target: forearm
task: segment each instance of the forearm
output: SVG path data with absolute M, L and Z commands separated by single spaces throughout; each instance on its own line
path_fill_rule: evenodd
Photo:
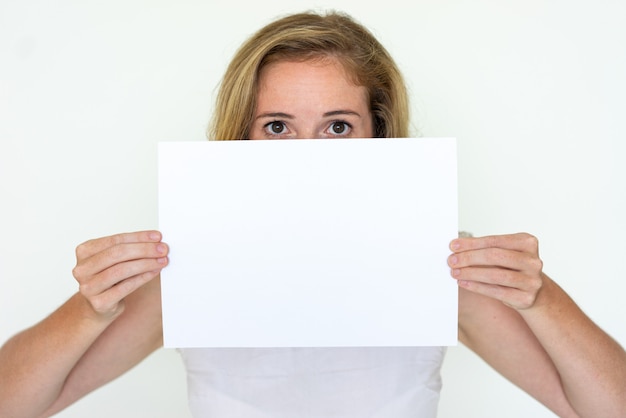
M 90 316 L 87 302 L 79 293 L 68 300 L 65 304 L 43 321 L 13 337 L 0 350 L 0 416 L 15 417 L 30 417 L 39 416 L 53 404 L 61 394 L 65 382 L 75 365 L 98 337 L 108 326 L 114 318 L 104 319 Z
M 571 404 L 581 417 L 626 417 L 626 353 L 620 345 L 593 323 L 558 285 L 546 277 L 535 306 L 520 313 L 555 365 L 560 376 L 564 391 Z

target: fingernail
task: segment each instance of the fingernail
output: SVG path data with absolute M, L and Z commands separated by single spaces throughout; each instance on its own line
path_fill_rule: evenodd
M 458 250 L 460 248 L 460 244 L 457 240 L 453 240 L 455 241 L 452 241 L 451 245 L 451 249 L 454 250 Z
M 162 258 L 158 258 L 157 261 L 160 264 L 166 264 L 167 262 L 167 257 L 160 257 Z
M 159 233 L 157 232 L 152 232 L 149 234 L 149 238 L 152 240 L 158 241 L 161 238 Z
M 161 254 L 165 254 L 167 252 L 167 248 L 166 245 L 162 244 L 159 244 L 157 247 L 157 252 Z
M 458 258 L 454 255 L 450 257 L 449 261 L 451 265 L 456 265 L 458 262 Z

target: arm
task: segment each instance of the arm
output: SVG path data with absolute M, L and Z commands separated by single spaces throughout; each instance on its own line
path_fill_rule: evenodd
M 536 239 L 526 233 L 495 237 L 457 239 L 450 245 L 454 253 L 449 260 L 453 277 L 457 279 L 460 287 L 460 300 L 459 321 L 461 341 L 466 344 L 502 374 L 562 417 L 626 417 L 626 352 L 586 316 L 563 290 L 542 272 L 542 264 L 539 258 Z
M 160 310 L 160 284 L 157 278 L 161 268 L 167 263 L 167 247 L 160 243 L 160 233 L 144 233 L 123 234 L 86 242 L 77 248 L 77 263 L 74 274 L 80 285 L 80 291 L 46 319 L 10 339 L 0 350 L 0 416 L 22 417 L 49 416 L 59 411 L 89 392 L 123 373 L 161 345 Z

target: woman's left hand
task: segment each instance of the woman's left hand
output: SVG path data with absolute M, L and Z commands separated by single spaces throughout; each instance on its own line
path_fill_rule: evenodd
M 457 279 L 459 286 L 473 292 L 496 299 L 515 309 L 522 310 L 530 308 L 534 306 L 540 293 L 546 278 L 542 271 L 543 265 L 538 253 L 538 241 L 536 237 L 526 233 L 492 236 L 477 238 L 459 238 L 452 241 L 449 247 L 453 252 L 448 259 L 452 277 Z

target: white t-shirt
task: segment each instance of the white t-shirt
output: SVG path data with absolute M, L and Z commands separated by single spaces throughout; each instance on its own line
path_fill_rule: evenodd
M 216 417 L 243 418 L 341 418 L 353 417 L 436 418 L 441 384 L 440 370 L 445 352 L 445 347 L 389 347 L 351 348 L 251 348 L 208 349 L 204 348 L 180 349 L 187 371 L 189 403 L 194 418 Z

